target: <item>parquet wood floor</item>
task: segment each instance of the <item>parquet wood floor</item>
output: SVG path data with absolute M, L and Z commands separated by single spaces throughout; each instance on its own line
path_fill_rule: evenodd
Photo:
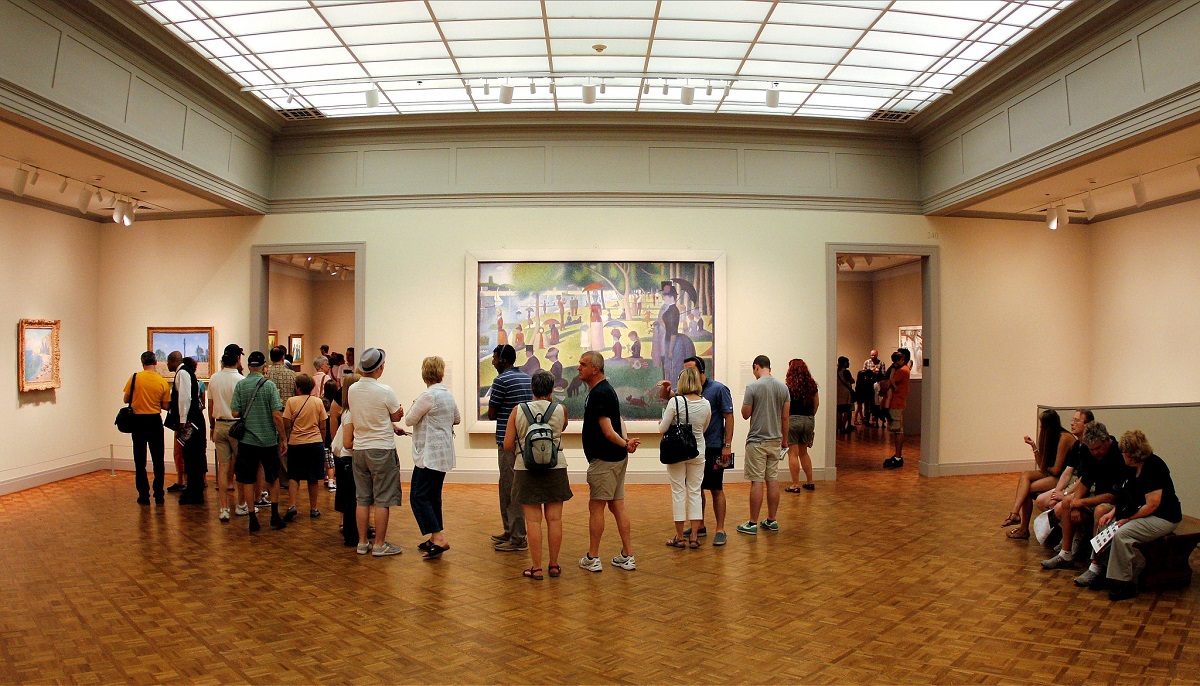
M 607 564 L 619 544 L 610 518 L 602 551 L 605 572 L 593 575 L 574 566 L 587 544 L 586 486 L 565 506 L 564 576 L 535 583 L 520 577 L 528 557 L 493 552 L 487 538 L 499 528 L 494 487 L 450 484 L 444 492 L 451 550 L 439 561 L 422 561 L 414 547 L 420 539 L 407 506 L 393 510 L 391 539 L 407 548 L 400 557 L 375 559 L 342 547 L 328 493 L 322 519 L 299 518 L 284 531 L 248 535 L 243 518 L 221 525 L 213 497 L 205 507 L 136 506 L 132 474 L 95 473 L 0 498 L 0 683 L 507 683 L 1192 683 L 1200 680 L 1200 606 L 1197 588 L 1151 593 L 1120 603 L 1072 585 L 1068 572 L 1043 572 L 1036 563 L 1048 554 L 1035 544 L 1005 540 L 999 527 L 1016 477 L 1005 475 L 921 479 L 913 462 L 899 473 L 863 469 L 799 495 L 783 494 L 780 532 L 752 537 L 731 533 L 728 546 L 688 551 L 663 546 L 672 531 L 668 486 L 628 487 L 638 571 L 629 573 Z M 747 515 L 747 485 L 730 485 L 729 530 Z M 856 439 L 851 445 L 878 463 L 882 446 Z

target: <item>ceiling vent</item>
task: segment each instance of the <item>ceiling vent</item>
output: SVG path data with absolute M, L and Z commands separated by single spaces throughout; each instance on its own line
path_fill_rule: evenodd
M 295 108 L 293 109 L 286 109 L 278 110 L 281 115 L 286 119 L 291 120 L 304 120 L 321 119 L 328 118 L 318 108 Z
M 880 109 L 871 114 L 868 118 L 868 121 L 879 121 L 893 123 L 902 123 L 908 121 L 917 113 L 911 110 L 900 110 Z

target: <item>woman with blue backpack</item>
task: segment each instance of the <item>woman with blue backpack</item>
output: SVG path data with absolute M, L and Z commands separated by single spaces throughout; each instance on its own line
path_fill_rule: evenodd
M 573 496 L 568 478 L 566 459 L 561 446 L 561 436 L 568 422 L 566 408 L 553 399 L 554 376 L 542 369 L 533 375 L 530 386 L 535 400 L 518 404 L 510 414 L 503 449 L 519 453 L 515 466 L 515 483 L 516 497 L 523 507 L 532 566 L 523 572 L 524 577 L 534 580 L 543 580 L 541 522 L 545 518 L 549 553 L 547 571 L 551 577 L 559 577 L 562 571 L 558 561 L 562 540 L 562 504 Z

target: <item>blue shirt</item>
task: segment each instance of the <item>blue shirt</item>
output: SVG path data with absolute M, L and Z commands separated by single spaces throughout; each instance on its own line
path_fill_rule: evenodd
M 725 414 L 734 412 L 731 392 L 728 387 L 721 383 L 707 378 L 702 388 L 702 397 L 709 402 L 712 409 L 710 421 L 704 432 L 705 444 L 706 448 L 723 448 L 725 433 Z
M 509 416 L 513 408 L 520 403 L 534 400 L 531 389 L 531 377 L 515 367 L 509 367 L 499 374 L 493 382 L 489 404 L 489 409 L 496 409 L 496 445 L 503 445 L 506 433 Z

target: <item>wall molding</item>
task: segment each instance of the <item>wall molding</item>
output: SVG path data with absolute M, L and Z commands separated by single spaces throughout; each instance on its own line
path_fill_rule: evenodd
M 1020 472 L 1028 468 L 1028 459 L 1017 461 L 990 461 L 970 463 L 954 463 L 934 465 L 922 461 L 919 466 L 920 474 L 924 476 L 934 477 L 951 476 L 964 476 Z
M 108 457 L 97 457 L 73 464 L 49 469 L 18 477 L 0 479 L 0 496 L 41 486 L 97 471 L 108 471 L 112 462 Z M 128 460 L 130 472 L 133 468 L 132 460 Z M 88 452 L 98 452 L 99 449 Z

